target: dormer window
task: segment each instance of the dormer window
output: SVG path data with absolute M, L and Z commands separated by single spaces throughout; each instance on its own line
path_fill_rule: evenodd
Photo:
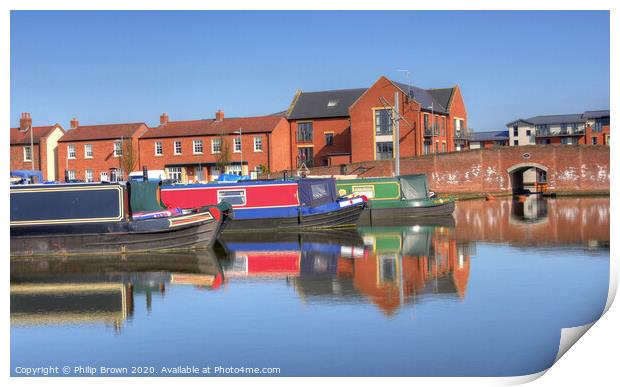
M 329 103 L 328 101 L 327 107 L 336 107 L 338 105 L 339 101 L 338 99 L 332 99 L 334 100 L 329 100 Z

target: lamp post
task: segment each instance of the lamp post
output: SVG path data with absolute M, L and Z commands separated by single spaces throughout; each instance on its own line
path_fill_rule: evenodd
M 436 153 L 437 149 L 435 148 L 434 131 L 434 103 L 433 101 L 429 107 L 431 110 L 431 149 L 432 153 Z
M 232 133 L 237 134 L 239 135 L 240 149 L 240 158 L 241 172 L 241 176 L 243 176 L 243 163 L 242 136 L 242 128 L 239 128 L 239 130 Z

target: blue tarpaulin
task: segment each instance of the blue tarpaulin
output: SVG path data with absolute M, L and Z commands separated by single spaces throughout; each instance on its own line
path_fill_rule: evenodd
M 234 182 L 242 180 L 250 180 L 250 176 L 243 176 L 235 174 L 220 174 L 217 180 L 219 182 Z
M 302 205 L 309 206 L 317 206 L 335 202 L 338 196 L 336 192 L 335 180 L 331 178 L 309 178 L 307 179 L 301 179 L 297 180 L 299 192 L 299 198 Z
M 22 178 L 30 181 L 30 183 L 43 183 L 43 176 L 41 171 L 35 170 L 13 170 L 10 172 L 12 177 L 20 177 Z

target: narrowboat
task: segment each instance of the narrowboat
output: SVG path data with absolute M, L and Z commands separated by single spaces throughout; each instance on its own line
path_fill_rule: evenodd
M 360 224 L 387 221 L 406 221 L 414 219 L 433 217 L 451 217 L 455 207 L 455 202 L 453 198 L 433 198 L 429 193 L 427 177 L 423 174 L 415 174 L 393 177 L 364 178 L 352 179 L 340 179 L 335 182 L 340 195 L 355 194 L 364 196 L 368 198 L 369 204 L 360 218 Z
M 230 206 L 226 203 L 216 206 L 204 206 L 192 209 L 166 209 L 160 202 L 160 183 L 150 182 L 132 182 L 124 184 L 113 183 L 12 186 L 10 190 L 10 248 L 12 256 L 29 255 L 53 255 L 129 253 L 182 250 L 212 247 L 230 212 Z
M 232 206 L 234 214 L 233 218 L 225 227 L 224 232 L 238 230 L 254 230 L 273 229 L 284 230 L 310 228 L 309 229 L 351 226 L 355 225 L 366 204 L 366 197 L 355 195 L 345 198 L 338 197 L 334 179 L 330 178 L 314 179 L 255 181 L 244 181 L 233 183 L 174 185 L 162 186 L 162 202 L 169 207 L 193 207 L 225 202 Z

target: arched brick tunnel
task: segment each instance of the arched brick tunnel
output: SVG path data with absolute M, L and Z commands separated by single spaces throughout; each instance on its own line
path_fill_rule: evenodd
M 609 147 L 604 145 L 534 145 L 531 146 L 503 147 L 436 154 L 401 159 L 401 174 L 420 173 L 428 174 L 430 187 L 437 192 L 454 193 L 495 192 L 511 192 L 523 184 L 517 177 L 530 168 L 543 172 L 549 192 L 608 192 L 610 188 L 610 158 Z M 324 175 L 340 175 L 345 168 L 347 174 L 356 174 L 361 177 L 392 176 L 394 172 L 394 160 L 382 160 L 356 163 L 343 166 L 314 167 L 310 173 Z

